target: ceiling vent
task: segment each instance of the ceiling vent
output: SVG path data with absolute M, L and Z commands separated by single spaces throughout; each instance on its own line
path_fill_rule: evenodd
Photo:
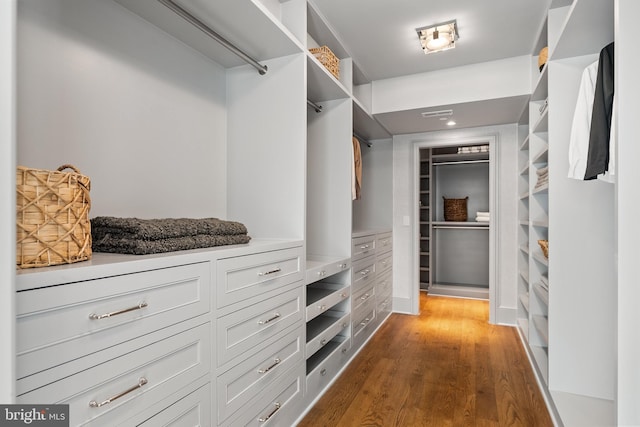
M 421 113 L 422 117 L 427 118 L 447 117 L 452 115 L 453 111 L 450 109 L 446 110 L 432 111 L 426 111 Z

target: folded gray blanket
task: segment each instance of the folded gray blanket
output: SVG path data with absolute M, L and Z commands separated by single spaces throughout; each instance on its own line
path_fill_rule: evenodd
M 122 218 L 102 216 L 91 219 L 92 236 L 99 238 L 107 234 L 114 236 L 120 236 L 132 239 L 156 240 L 180 237 L 203 235 L 229 235 L 248 234 L 245 226 L 238 222 L 221 220 L 216 218 L 205 218 L 201 219 L 185 218 L 150 219 Z
M 99 240 L 94 239 L 92 247 L 94 252 L 103 252 L 129 254 L 142 255 L 210 247 L 226 245 L 245 244 L 249 242 L 251 238 L 247 235 L 223 235 L 219 236 L 207 235 L 203 235 L 179 237 L 155 240 L 141 240 L 113 237 L 107 235 Z
M 133 254 L 141 255 L 236 244 L 247 244 L 250 240 L 246 227 L 238 222 L 221 220 L 216 218 L 193 219 L 189 218 L 148 219 L 105 217 L 97 217 L 91 220 L 92 248 L 93 252 L 103 252 Z

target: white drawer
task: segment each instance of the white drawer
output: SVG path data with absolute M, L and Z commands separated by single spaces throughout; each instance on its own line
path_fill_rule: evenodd
M 392 235 L 391 231 L 386 233 L 381 233 L 376 235 L 376 253 L 384 253 L 392 250 Z
M 352 294 L 372 283 L 374 280 L 376 275 L 375 262 L 375 257 L 371 256 L 353 263 L 352 270 Z
M 352 254 L 351 252 L 352 261 L 356 261 L 371 255 L 375 254 L 376 248 L 376 235 L 369 235 L 367 236 L 358 237 L 352 239 Z
M 139 412 L 210 372 L 211 348 L 211 332 L 210 323 L 206 323 L 143 347 L 20 396 L 17 399 L 18 403 L 38 403 L 47 402 L 59 404 L 69 404 L 70 425 L 78 425 L 90 422 L 92 426 L 109 426 L 120 425 L 134 413 Z
M 216 267 L 217 271 L 216 276 L 217 308 L 223 307 L 234 303 L 246 301 L 252 298 L 269 292 L 274 293 L 280 292 L 282 287 L 303 279 L 304 275 L 302 268 L 302 249 L 299 247 L 288 249 L 261 253 L 244 256 L 228 258 L 217 261 Z
M 309 321 L 331 308 L 342 301 L 346 300 L 350 295 L 350 286 L 348 285 L 337 283 L 333 283 L 321 281 L 306 286 L 307 297 L 306 300 L 306 320 Z
M 385 272 L 389 271 L 392 267 L 392 260 L 393 262 L 392 252 L 388 252 L 381 255 L 376 255 L 376 274 L 378 275 Z
M 207 384 L 167 407 L 167 408 L 141 423 L 135 425 L 147 427 L 161 426 L 166 427 L 177 427 L 194 426 L 205 427 L 212 426 L 211 407 L 212 402 L 211 391 L 211 386 L 209 382 Z
M 379 319 L 384 319 L 387 315 L 391 313 L 392 309 L 393 302 L 391 292 L 377 299 L 377 306 L 376 313 Z
M 194 264 L 62 285 L 17 293 L 17 377 L 21 378 L 134 338 L 210 311 L 210 263 Z
M 349 269 L 351 265 L 351 259 L 349 258 L 344 259 L 333 262 L 328 261 L 324 261 L 318 257 L 314 258 L 313 256 L 307 259 L 306 283 L 309 284 L 325 278 L 329 277 L 342 271 L 345 271 Z
M 299 282 L 298 287 L 286 292 L 217 319 L 217 345 L 218 367 L 243 355 L 247 356 L 258 351 L 262 346 L 267 345 L 261 343 L 287 328 L 303 321 L 303 283 Z
M 319 356 L 316 364 L 314 360 L 307 361 L 306 396 L 306 401 L 309 403 L 326 388 L 329 383 L 334 379 L 337 374 L 348 361 L 351 355 L 349 351 L 351 347 L 351 339 L 337 336 L 333 341 L 331 346 L 327 346 L 327 353 Z
M 375 309 L 375 300 L 371 300 L 369 304 L 362 306 L 367 309 L 357 314 L 354 313 L 353 319 L 353 323 L 352 334 L 354 339 L 359 335 L 366 329 L 368 325 L 374 323 L 376 314 Z
M 392 291 L 393 288 L 392 283 L 392 271 L 388 271 L 380 275 L 377 275 L 376 280 L 376 294 L 384 294 Z
M 290 333 L 263 349 L 258 353 L 218 376 L 217 380 L 218 422 L 222 422 L 230 416 L 263 390 L 268 384 L 284 372 L 303 361 L 302 328 L 297 328 Z
M 253 399 L 242 409 L 223 423 L 221 427 L 278 427 L 291 426 L 301 412 L 301 408 L 304 372 L 301 363 L 291 370 L 284 373 L 262 390 L 259 396 Z
M 370 301 L 374 300 L 376 294 L 374 285 L 370 283 L 370 285 L 354 294 L 352 300 L 352 311 L 355 317 L 359 311 L 363 311 L 361 307 L 366 305 L 370 303 Z
M 323 347 L 335 336 L 342 332 L 343 335 L 348 335 L 347 328 L 349 324 L 350 315 L 349 312 L 329 310 L 312 321 L 307 323 L 306 348 L 306 357 L 309 358 L 316 352 Z

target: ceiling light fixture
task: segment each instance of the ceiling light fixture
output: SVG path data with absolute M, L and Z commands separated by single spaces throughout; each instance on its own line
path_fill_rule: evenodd
M 422 117 L 427 118 L 441 117 L 445 117 L 445 118 L 452 115 L 453 113 L 454 112 L 450 109 L 446 109 L 448 110 L 429 111 L 425 111 L 421 113 Z
M 455 48 L 455 43 L 458 38 L 457 24 L 456 20 L 450 21 L 434 25 L 422 27 L 416 29 L 422 48 L 426 54 L 443 51 Z
M 446 124 L 449 126 L 455 126 L 457 123 L 452 119 L 453 120 L 449 120 Z

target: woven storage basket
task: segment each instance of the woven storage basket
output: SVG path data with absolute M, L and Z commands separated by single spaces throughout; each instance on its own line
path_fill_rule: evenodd
M 339 79 L 340 69 L 339 64 L 339 60 L 331 50 L 326 46 L 322 46 L 318 48 L 309 48 L 310 51 L 323 65 L 326 68 L 334 75 L 336 79 Z
M 18 267 L 22 268 L 41 267 L 78 262 L 90 259 L 92 254 L 91 228 L 89 218 L 90 202 L 90 178 L 81 174 L 73 165 L 63 165 L 56 171 L 33 169 L 21 166 L 17 167 L 16 186 L 17 198 L 16 202 L 17 242 L 16 254 Z
M 458 222 L 467 221 L 468 216 L 467 213 L 467 202 L 469 197 L 464 198 L 460 199 L 448 199 L 443 196 L 444 204 L 444 217 L 445 221 L 454 221 Z
M 548 240 L 538 240 L 538 243 L 541 248 L 542 252 L 546 259 L 547 258 L 548 258 L 549 243 Z
M 544 47 L 540 50 L 538 58 L 538 65 L 539 71 L 543 71 L 542 70 L 548 59 L 548 47 Z

